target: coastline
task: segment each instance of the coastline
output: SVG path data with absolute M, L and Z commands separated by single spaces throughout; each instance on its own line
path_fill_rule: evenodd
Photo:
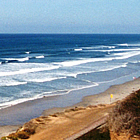
M 71 106 L 65 107 L 55 108 L 47 109 L 42 112 L 42 116 L 47 116 L 53 114 L 57 112 L 63 112 L 67 109 L 68 109 L 76 107 L 86 107 L 91 105 L 106 104 L 110 104 L 119 100 L 121 100 L 133 92 L 138 90 L 139 88 L 140 90 L 140 78 L 137 78 L 137 79 L 121 84 L 112 86 L 103 92 L 102 92 L 98 94 L 87 96 L 84 97 L 81 102 L 78 103 Z M 12 132 L 15 132 L 20 125 L 21 127 L 20 121 L 22 118 L 21 116 L 17 116 L 19 119 L 19 124 L 16 125 L 0 126 L 0 130 L 4 130 L 2 131 L 0 131 L 0 137 L 7 135 Z M 19 109 L 19 111 L 22 107 L 22 110 L 20 111 L 25 113 L 24 107 L 30 105 L 30 102 L 26 103 L 25 103 L 18 106 L 14 106 L 10 107 L 13 108 L 9 110 L 9 108 L 3 110 L 3 113 L 5 113 L 5 117 L 7 115 L 6 112 L 9 113 L 14 114 L 14 108 Z M 110 103 L 110 94 L 113 94 L 113 97 Z M 54 98 L 56 97 L 52 97 L 52 100 L 56 99 Z M 38 101 L 35 102 L 39 102 L 39 99 Z M 13 120 L 8 120 L 11 121 Z M 46 100 L 45 98 L 44 100 Z M 29 109 L 28 111 L 30 111 Z M 34 118 L 36 118 L 35 116 Z
M 135 91 L 139 90 L 140 88 L 140 78 L 137 78 L 137 79 L 123 83 L 123 84 L 114 85 L 108 88 L 108 89 L 101 93 L 94 95 L 86 96 L 81 100 L 83 101 L 77 104 L 78 106 L 83 105 L 87 106 L 90 105 L 105 104 L 110 104 L 123 99 L 130 94 Z M 113 94 L 113 97 L 110 101 L 110 94 Z M 103 98 L 104 96 L 104 100 Z
M 111 104 L 115 102 L 119 101 L 123 99 L 129 95 L 133 92 L 139 90 L 140 88 L 140 78 L 137 78 L 137 79 L 123 83 L 123 84 L 114 85 L 110 87 L 106 90 L 105 91 L 98 94 L 86 96 L 82 98 L 82 101 L 71 106 L 65 107 L 55 108 L 47 109 L 44 111 L 43 111 L 42 115 L 45 116 L 53 114 L 57 112 L 63 112 L 64 110 L 76 107 L 87 107 L 91 105 L 91 106 L 103 104 Z M 110 102 L 110 94 L 113 94 L 113 97 Z

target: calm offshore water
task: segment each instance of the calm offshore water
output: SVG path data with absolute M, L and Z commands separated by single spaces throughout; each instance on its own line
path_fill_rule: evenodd
M 52 96 L 68 94 L 71 90 L 82 89 L 90 87 L 100 87 L 101 83 L 106 83 L 121 78 L 131 75 L 140 76 L 135 74 L 140 72 L 140 35 L 113 35 L 89 34 L 91 35 L 85 34 L 44 34 L 1 34 L 0 37 L 0 109 L 16 104 L 30 100 L 41 98 L 45 96 Z

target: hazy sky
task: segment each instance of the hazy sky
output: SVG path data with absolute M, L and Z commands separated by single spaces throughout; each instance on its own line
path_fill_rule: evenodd
M 136 33 L 140 34 L 140 0 L 0 0 L 0 33 Z

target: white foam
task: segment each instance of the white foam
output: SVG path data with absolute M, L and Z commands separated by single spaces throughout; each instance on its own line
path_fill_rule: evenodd
M 13 97 L 4 97 L 0 98 L 0 110 L 1 108 L 3 105 L 3 104 L 7 102 L 7 103 L 11 101 L 12 99 L 13 101 Z
M 35 72 L 46 71 L 50 70 L 57 69 L 60 67 L 58 66 L 53 66 L 53 65 L 49 67 L 43 67 L 37 68 L 39 67 L 35 68 L 29 68 L 21 69 L 16 71 L 12 71 L 2 72 L 4 71 L 0 72 L 0 77 L 7 76 L 15 75 L 24 74 Z
M 93 47 L 82 47 L 83 50 L 93 50 L 98 49 L 103 47 L 99 46 L 95 46 Z
M 140 43 L 133 44 L 131 43 L 127 45 L 130 46 L 136 46 L 134 47 L 139 46 L 140 46 Z
M 66 75 L 72 77 L 77 78 L 77 75 L 79 74 L 83 74 L 79 72 L 79 73 L 71 73 Z
M 65 79 L 67 77 L 57 77 L 59 78 L 55 77 L 57 78 L 49 78 L 37 79 L 33 79 L 27 80 L 31 82 L 36 82 L 40 83 L 50 81 L 61 79 Z
M 93 46 L 89 47 L 82 47 L 82 49 L 86 51 L 87 50 L 93 50 L 93 51 L 97 49 L 99 49 L 99 51 L 103 51 L 101 49 L 107 48 L 111 49 L 115 49 L 117 45 L 118 46 L 126 46 L 126 50 L 127 48 L 127 47 L 131 46 L 129 47 L 134 46 L 135 47 L 140 46 L 140 43 L 139 42 L 134 44 L 131 43 L 127 44 L 129 43 L 117 44 L 114 46 L 104 46 L 106 45 L 95 46 L 91 47 Z M 131 49 L 130 48 L 130 50 L 131 50 Z
M 73 49 L 76 51 L 82 51 L 82 48 L 78 48 L 80 49 Z
M 13 77 L 7 77 L 3 76 L 5 77 L 0 77 L 0 86 L 11 86 L 24 85 L 28 83 L 24 81 L 19 81 L 17 80 Z
M 30 52 L 25 52 L 26 54 L 30 54 Z
M 24 57 L 26 58 L 2 58 L 5 60 L 15 60 L 21 62 L 28 61 L 29 59 L 29 57 Z
M 65 90 L 50 92 L 44 92 L 41 94 L 36 95 L 33 97 L 27 98 L 23 98 L 7 102 L 1 103 L 0 105 L 0 109 L 6 108 L 10 106 L 17 105 L 17 104 L 33 100 L 39 99 L 45 97 L 43 96 L 47 97 L 61 95 L 69 94 L 70 92 L 83 89 L 92 87 L 100 85 L 97 83 L 92 83 L 94 84 L 83 87 L 78 87 L 74 89 L 69 89 L 71 90 L 66 91 L 66 88 Z M 57 92 L 56 93 L 56 94 L 53 93 Z M 58 92 L 60 93 L 57 93 Z
M 118 44 L 116 45 L 123 46 L 133 46 L 137 47 L 135 46 L 140 46 L 140 43 L 138 41 L 137 43 L 133 44 L 135 43 L 130 43 Z
M 140 51 L 134 51 L 132 52 L 127 52 L 116 54 L 114 54 L 115 56 L 120 55 L 120 57 L 114 57 L 114 59 L 125 59 L 138 55 L 140 55 Z
M 96 52 L 109 52 L 107 51 L 112 52 L 126 51 L 140 51 L 140 48 L 136 48 L 130 49 L 126 48 L 124 49 L 119 49 L 105 50 L 87 50 L 85 51 L 89 51 L 93 52 L 91 51 Z
M 64 67 L 70 67 L 78 65 L 92 62 L 105 61 L 110 61 L 113 59 L 111 58 L 91 58 L 87 59 L 82 59 L 78 60 L 66 61 L 59 63 L 55 63 L 53 64 L 58 64 Z
M 41 56 L 37 56 L 34 58 L 40 59 L 45 57 L 42 55 Z
M 20 62 L 22 62 L 30 60 L 29 59 L 29 57 L 24 57 L 26 58 L 22 58 L 16 59 Z
M 121 64 L 116 66 L 111 66 L 108 68 L 100 69 L 99 72 L 104 71 L 110 71 L 114 69 L 117 69 L 123 67 L 127 67 L 127 64 L 129 63 L 123 63 L 125 64 Z
M 90 82 L 94 84 L 86 86 L 73 89 L 69 90 L 67 93 L 67 94 L 73 91 L 81 90 L 84 89 L 93 87 L 98 86 L 99 86 L 99 84 L 94 82 Z
M 81 68 L 81 69 L 76 70 L 72 72 L 67 72 L 67 70 L 64 72 L 63 73 L 64 76 L 70 77 L 77 78 L 77 75 L 85 74 L 97 72 L 106 71 L 111 71 L 111 70 L 123 67 L 127 67 L 127 64 L 129 63 L 121 63 L 123 64 L 111 65 L 107 65 L 109 66 L 103 65 L 99 67 L 97 67 L 95 66 L 93 70 L 90 66 L 89 69 L 84 70 L 86 69 L 84 69 L 82 70 L 83 65 Z M 59 75 L 59 73 L 56 74 Z
M 5 102 L 0 104 L 0 109 L 6 108 L 11 106 L 16 105 L 20 103 L 21 103 L 32 100 L 36 99 L 38 98 L 21 98 L 23 99 L 12 100 L 14 101 Z
M 140 48 L 129 49 L 125 48 L 127 49 L 115 49 L 111 51 L 140 51 Z
M 111 48 L 109 49 L 114 48 L 115 48 L 115 46 L 111 46 L 99 45 L 100 46 L 95 46 L 91 47 L 93 46 L 89 47 L 82 47 L 83 50 L 94 50 L 98 49 Z
M 63 95 L 71 93 L 70 92 L 84 89 L 93 87 L 98 86 L 100 85 L 97 83 L 86 80 L 82 80 L 84 81 L 92 83 L 93 84 L 85 86 L 79 87 L 78 87 L 71 89 L 59 90 L 54 92 L 54 93 L 57 92 L 55 93 L 59 92 L 61 94 L 52 94 L 48 95 L 48 92 L 41 93 L 43 94 L 41 95 L 48 97 L 46 96 L 50 96 Z M 43 97 L 39 95 L 38 97 L 42 97 L 41 98 Z
M 113 48 L 114 50 L 115 46 L 110 46 L 107 48 L 112 49 Z
M 9 81 L 11 82 L 4 83 L 0 83 L 0 86 L 11 86 L 24 85 L 28 83 L 26 82 L 15 82 L 17 81 L 13 82 Z
M 120 46 L 127 46 L 128 48 L 128 44 L 126 43 L 122 43 L 124 44 L 117 44 Z
M 136 61 L 138 60 L 134 61 L 129 61 L 132 63 L 137 64 L 135 63 L 140 63 L 140 61 Z
M 136 48 L 132 49 L 120 49 L 106 50 L 90 50 L 92 51 L 96 51 L 94 52 L 98 51 L 103 52 L 108 52 L 108 50 L 110 55 L 110 52 L 113 52 L 113 54 L 109 56 L 111 56 L 109 59 L 109 60 L 108 59 L 109 58 L 96 58 L 99 59 L 94 62 L 101 61 L 103 61 L 100 59 L 103 59 L 105 61 L 109 61 L 110 60 L 117 59 L 126 59 L 140 54 L 140 48 Z M 122 52 L 120 53 L 114 53 L 116 52 Z M 113 57 L 116 56 L 118 57 Z M 93 59 L 95 59 L 94 57 Z

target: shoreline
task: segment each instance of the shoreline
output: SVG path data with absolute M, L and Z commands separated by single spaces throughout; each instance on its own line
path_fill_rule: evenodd
M 41 116 L 47 116 L 53 114 L 57 112 L 64 112 L 64 110 L 69 109 L 75 107 L 86 107 L 90 105 L 107 104 L 109 104 L 115 102 L 119 100 L 121 100 L 130 94 L 134 91 L 140 89 L 140 78 L 137 78 L 137 79 L 127 82 L 126 82 L 122 84 L 112 86 L 103 92 L 99 93 L 100 94 L 91 95 L 83 97 L 81 102 L 78 103 L 71 106 L 65 107 L 53 107 L 49 109 L 47 109 L 42 112 L 41 111 Z M 12 132 L 16 131 L 18 127 L 22 125 L 20 123 L 20 119 L 22 119 L 22 117 L 21 116 L 17 116 L 19 119 L 19 124 L 15 125 L 8 125 L 0 126 L 0 130 L 0 137 L 7 135 Z M 9 111 L 9 108 L 3 110 L 2 112 L 4 113 L 11 113 L 11 115 L 14 111 L 14 107 L 15 108 L 19 110 L 22 108 L 21 112 L 25 113 L 24 112 L 24 108 L 22 107 L 29 106 L 30 104 L 30 102 L 26 103 L 24 103 L 18 106 L 12 106 Z M 110 94 L 113 94 L 113 97 L 110 103 Z M 55 97 L 52 97 L 52 100 L 55 100 Z M 38 101 L 35 102 L 39 102 L 39 99 Z M 5 114 L 6 117 L 7 114 Z M 36 118 L 36 117 L 37 116 L 33 117 Z M 5 130 L 3 131 L 1 131 L 1 130 Z M 117 88 L 117 93 L 116 91 Z M 11 121 L 13 120 L 8 120 Z M 44 100 L 46 100 L 45 98 Z
M 56 107 L 44 110 L 42 113 L 43 116 L 46 116 L 51 115 L 57 112 L 62 112 L 66 110 L 67 109 L 69 109 L 77 107 L 87 107 L 91 105 L 92 106 L 94 106 L 102 104 L 111 104 L 115 102 L 119 101 L 123 99 L 129 95 L 133 92 L 134 92 L 140 89 L 140 77 L 136 79 L 131 81 L 125 82 L 126 83 L 111 86 L 106 90 L 105 91 L 98 94 L 93 95 L 89 95 L 82 98 L 82 101 L 71 106 L 65 107 Z M 110 94 L 113 94 L 113 97 L 110 102 Z M 116 91 L 117 89 L 117 93 Z
M 101 93 L 93 95 L 91 95 L 83 97 L 82 101 L 76 105 L 79 105 L 77 106 L 84 104 L 86 106 L 90 105 L 105 104 L 110 104 L 123 99 L 130 94 L 135 91 L 139 90 L 140 88 L 140 78 L 137 78 L 137 79 L 123 83 L 123 84 L 114 85 L 109 87 L 108 89 Z M 110 94 L 113 94 L 113 97 L 110 101 Z M 104 97 L 104 100 L 102 100 L 102 97 Z M 95 99 L 96 97 L 96 101 Z

